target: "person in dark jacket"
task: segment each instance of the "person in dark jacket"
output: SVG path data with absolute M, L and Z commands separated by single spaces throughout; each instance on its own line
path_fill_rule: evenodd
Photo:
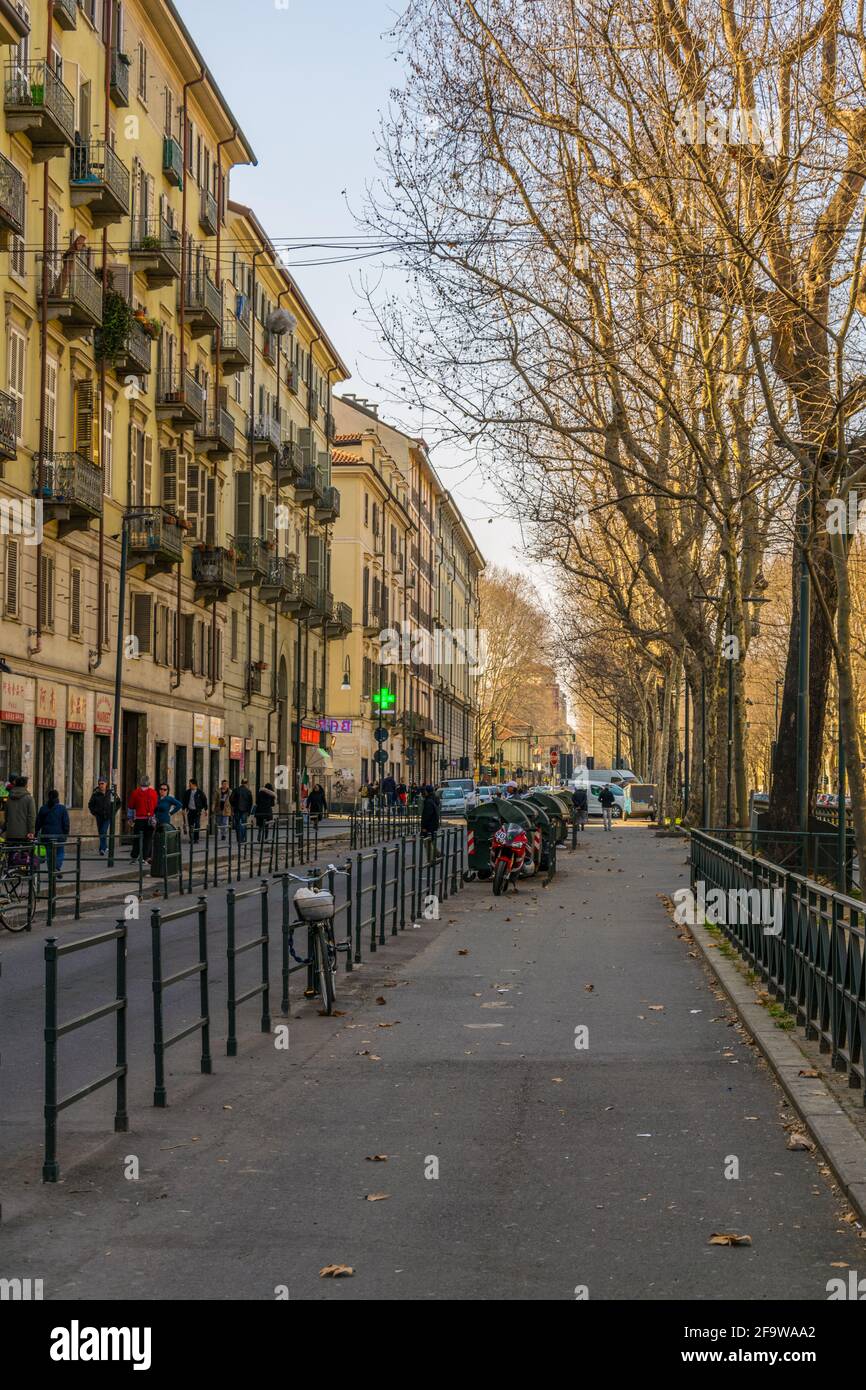
M 308 797 L 307 808 L 311 816 L 320 819 L 326 814 L 326 800 L 324 791 L 319 783 L 315 783 L 311 789 Z
M 572 792 L 572 801 L 574 809 L 575 819 L 579 830 L 584 832 L 588 809 L 588 804 L 587 791 L 586 787 L 577 785 Z
M 615 795 L 611 789 L 610 785 L 606 784 L 601 787 L 598 796 L 598 800 L 602 808 L 603 822 L 603 827 L 606 832 L 612 830 L 612 809 L 616 801 Z
M 34 839 L 36 826 L 36 809 L 34 799 L 27 790 L 27 777 L 17 776 L 13 781 L 6 802 L 5 838 L 7 843 L 14 844 L 25 843 Z
M 239 786 L 232 790 L 229 801 L 234 816 L 236 836 L 239 844 L 245 844 L 248 818 L 253 808 L 253 798 L 246 778 L 243 778 Z
M 36 833 L 42 837 L 43 841 L 53 843 L 55 847 L 55 864 L 57 875 L 60 876 L 65 855 L 65 844 L 70 828 L 68 810 L 61 801 L 57 790 L 53 789 L 48 792 L 47 800 L 40 809 L 36 818 Z
M 436 839 L 440 824 L 440 813 L 434 790 L 431 786 L 425 786 L 422 793 L 421 817 L 420 822 L 422 840 L 425 846 L 428 863 L 432 863 L 435 857 Z
M 276 800 L 276 792 L 271 783 L 268 782 L 258 789 L 256 797 L 255 814 L 259 842 L 263 841 L 267 836 L 269 824 L 273 817 Z
M 397 791 L 397 785 L 394 777 L 390 774 L 383 779 L 381 790 L 389 807 L 393 807 L 396 803 Z
M 109 832 L 113 815 L 116 813 L 119 803 L 112 795 L 106 779 L 100 778 L 88 804 L 88 810 L 95 820 L 97 833 L 99 837 L 99 853 L 102 857 L 107 853 Z
M 199 787 L 195 779 L 190 779 L 187 790 L 183 793 L 182 806 L 185 813 L 187 827 L 190 838 L 197 844 L 199 838 L 200 822 L 202 813 L 208 809 L 208 801 L 206 795 Z
M 182 809 L 182 802 L 170 794 L 169 786 L 164 783 L 159 788 L 159 798 L 156 805 L 155 816 L 157 827 L 172 827 L 172 816 Z

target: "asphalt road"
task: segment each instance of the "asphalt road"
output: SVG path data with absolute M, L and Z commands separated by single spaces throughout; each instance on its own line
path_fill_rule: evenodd
M 343 1017 L 326 1019 L 303 1003 L 289 1024 L 288 1051 L 255 1034 L 256 1006 L 250 1005 L 239 1059 L 222 1057 L 218 1030 L 213 1077 L 195 1074 L 195 1042 L 181 1044 L 172 1059 L 170 1109 L 150 1110 L 146 1028 L 139 1022 L 131 1052 L 131 1134 L 109 1138 L 110 1103 L 99 1096 L 62 1118 L 66 1151 L 90 1154 L 65 1170 L 65 1182 L 43 1188 L 31 1144 L 33 1099 L 16 1090 L 16 1117 L 4 1123 L 2 1275 L 45 1279 L 45 1298 L 273 1299 L 284 1288 L 292 1299 L 572 1300 L 584 1286 L 590 1299 L 826 1299 L 826 1283 L 843 1263 L 856 1269 L 864 1248 L 812 1154 L 787 1150 L 782 1095 L 673 925 L 659 897 L 686 883 L 683 845 L 630 825 L 606 835 L 594 825 L 549 888 L 525 886 L 517 897 L 494 900 L 487 885 L 473 885 L 443 904 L 441 920 L 409 928 L 338 986 Z M 751 1245 L 732 1248 L 708 1244 L 716 1231 L 752 1236 Z M 319 1270 L 332 1263 L 352 1266 L 352 1277 L 321 1280 Z M 138 1159 L 139 1179 L 126 1178 L 129 1155 Z

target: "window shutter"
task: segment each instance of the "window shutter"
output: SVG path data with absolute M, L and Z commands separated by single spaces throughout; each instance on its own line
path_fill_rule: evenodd
M 324 583 L 324 553 L 323 540 L 316 536 L 309 536 L 308 541 L 307 573 L 319 584 Z
M 177 459 L 177 505 L 182 516 L 187 516 L 187 477 L 188 459 L 186 454 L 178 454 Z
M 230 641 L 230 659 L 235 663 L 238 659 L 238 613 L 236 609 L 232 609 L 231 614 Z
M 194 645 L 194 617 L 190 615 L 182 615 L 181 620 L 180 664 L 181 669 L 189 671 L 193 669 Z
M 75 450 L 90 460 L 94 457 L 93 442 L 94 420 L 94 398 L 93 383 L 88 380 L 78 380 L 75 384 Z
M 161 462 L 162 484 L 161 498 L 163 506 L 170 508 L 177 508 L 177 454 L 175 449 L 162 449 L 160 454 Z
M 216 479 L 208 476 L 206 488 L 205 535 L 206 542 L 210 545 L 216 544 L 217 535 L 216 518 Z
M 162 604 L 156 604 L 154 628 L 155 632 L 154 655 L 155 661 L 160 664 L 165 664 L 166 609 Z
M 240 538 L 249 537 L 252 533 L 251 523 L 252 517 L 252 472 L 247 471 L 236 473 L 235 480 L 236 516 L 235 520 L 236 528 L 236 535 Z
M 314 453 L 315 448 L 313 430 L 308 428 L 298 430 L 298 446 L 300 467 L 305 470 L 313 465 Z
M 193 527 L 195 536 L 200 536 L 199 517 L 200 485 L 200 466 L 195 464 L 189 464 L 187 468 L 186 491 L 186 515 Z
M 19 577 L 20 541 L 9 538 L 6 544 L 5 600 L 4 604 L 5 616 L 9 618 L 17 618 L 19 614 Z
M 265 650 L 265 630 L 263 622 L 258 622 L 258 662 L 264 662 Z
M 273 543 L 275 539 L 275 504 L 273 498 L 266 498 L 266 526 L 265 537 L 268 542 Z
M 222 682 L 223 676 L 223 629 L 218 627 L 216 631 L 216 648 L 215 679 Z
M 144 445 L 143 488 L 143 505 L 148 508 L 152 503 L 153 446 L 153 438 L 148 434 L 143 435 Z
M 102 625 L 101 644 L 104 649 L 110 649 L 111 597 L 111 582 L 104 579 L 103 584 Z
M 54 585 L 55 563 L 53 557 L 42 556 L 42 580 L 41 611 L 40 615 L 42 628 L 47 631 L 53 630 L 54 624 Z
M 82 572 L 80 568 L 73 567 L 70 572 L 70 635 L 79 638 L 82 634 L 81 592 L 82 588 Z
M 153 650 L 153 640 L 152 596 L 148 594 L 132 594 L 132 622 L 133 634 L 136 638 L 138 643 L 138 650 L 141 655 L 151 654 Z

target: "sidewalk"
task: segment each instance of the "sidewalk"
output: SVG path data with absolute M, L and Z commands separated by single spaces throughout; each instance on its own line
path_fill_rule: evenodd
M 866 1262 L 863 1244 L 812 1153 L 788 1150 L 782 1092 L 660 900 L 687 883 L 684 844 L 629 825 L 606 835 L 593 825 L 548 888 L 526 884 L 518 895 L 494 900 L 487 884 L 473 884 L 445 903 L 441 920 L 406 930 L 359 971 L 338 977 L 338 1018 L 325 1019 L 307 1002 L 290 1022 L 288 1052 L 256 1033 L 257 1009 L 248 1005 L 238 1060 L 223 1057 L 221 1025 L 213 1044 L 214 1076 L 195 1075 L 195 1041 L 179 1045 L 170 1059 L 170 1110 L 147 1108 L 150 1056 L 131 1049 L 130 1134 L 107 1138 L 54 1189 L 23 1180 L 23 1166 L 5 1178 L 2 1275 L 45 1278 L 45 1298 L 273 1299 L 283 1285 L 293 1300 L 572 1299 L 584 1285 L 591 1299 L 825 1299 L 827 1279 Z M 750 1235 L 752 1244 L 731 1248 L 708 1243 L 715 1232 Z M 351 1278 L 322 1281 L 318 1270 L 334 1262 L 354 1267 Z M 139 1181 L 124 1178 L 124 1157 L 140 1159 Z M 110 1101 L 94 1100 L 104 1128 Z M 66 1131 L 80 1130 L 82 1119 L 70 1111 Z

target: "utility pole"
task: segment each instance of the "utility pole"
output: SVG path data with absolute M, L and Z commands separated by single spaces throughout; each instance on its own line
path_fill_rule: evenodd
M 810 578 L 806 555 L 810 530 L 810 504 L 807 496 L 801 503 L 802 510 L 800 528 L 799 649 L 798 675 L 797 736 L 797 778 L 799 825 L 801 833 L 805 836 L 808 831 L 809 817 L 809 737 L 810 715 L 809 687 L 810 675 L 810 605 L 811 601 Z M 807 842 L 804 837 L 804 854 L 803 867 L 807 868 L 805 853 Z

